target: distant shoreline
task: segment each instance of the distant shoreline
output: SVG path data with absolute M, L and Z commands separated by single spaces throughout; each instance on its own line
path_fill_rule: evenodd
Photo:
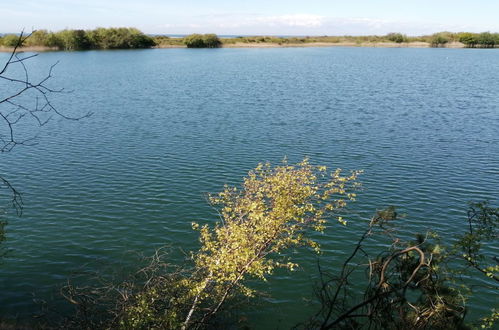
M 385 42 L 366 42 L 362 43 L 350 42 L 339 42 L 335 43 L 331 42 L 313 42 L 309 43 L 244 43 L 222 44 L 222 48 L 273 48 L 306 47 L 354 47 L 377 48 L 431 48 L 430 43 L 424 42 L 411 42 L 407 43 Z M 449 44 L 439 48 L 465 48 L 464 44 L 458 42 Z
M 220 48 L 306 48 L 313 47 L 317 48 L 328 47 L 352 47 L 375 48 L 432 48 L 430 43 L 426 42 L 410 42 L 406 43 L 386 42 L 366 42 L 362 43 L 350 42 L 339 42 L 335 43 L 331 42 L 290 43 L 273 43 L 269 42 L 249 43 L 239 42 L 241 43 L 232 43 L 222 44 Z M 28 52 L 64 51 L 55 47 L 35 46 L 19 47 L 17 51 Z M 465 44 L 458 42 L 452 42 L 438 48 L 466 48 Z M 153 49 L 188 48 L 184 45 L 159 45 L 151 48 Z M 9 47 L 0 46 L 0 52 L 12 52 L 13 48 Z
M 480 33 L 462 32 L 440 32 L 429 35 L 415 36 L 408 36 L 401 33 L 389 33 L 385 35 L 345 36 L 326 36 L 283 37 L 263 35 L 253 36 L 220 37 L 213 33 L 203 34 L 191 34 L 180 38 L 163 35 L 147 35 L 135 28 L 119 27 L 121 28 L 98 28 L 91 30 L 71 30 L 67 29 L 55 32 L 44 30 L 37 30 L 25 36 L 21 39 L 19 34 L 6 34 L 0 36 L 0 52 L 12 52 L 14 45 L 21 45 L 20 51 L 42 52 L 47 51 L 70 50 L 131 49 L 167 48 L 276 48 L 299 47 L 358 47 L 381 48 L 499 48 L 499 33 L 484 32 Z

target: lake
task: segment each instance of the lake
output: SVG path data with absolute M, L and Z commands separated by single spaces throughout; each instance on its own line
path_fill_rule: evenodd
M 139 253 L 149 255 L 160 246 L 169 245 L 173 262 L 181 262 L 184 252 L 198 247 L 197 233 L 191 230 L 191 222 L 213 223 L 218 217 L 206 201 L 206 194 L 219 192 L 225 184 L 236 184 L 261 161 L 279 164 L 284 157 L 295 163 L 309 156 L 312 163 L 345 170 L 364 169 L 357 202 L 348 207 L 348 226 L 334 224 L 319 238 L 324 250 L 320 263 L 335 269 L 350 250 L 367 220 L 377 210 L 393 204 L 407 216 L 400 224 L 403 237 L 432 228 L 446 237 L 461 232 L 466 218 L 467 202 L 488 199 L 497 207 L 499 199 L 499 51 L 483 49 L 282 48 L 272 49 L 168 49 L 42 53 L 30 62 L 30 74 L 40 76 L 58 60 L 51 85 L 73 91 L 53 96 L 54 105 L 64 113 L 80 116 L 91 110 L 93 116 L 77 122 L 55 118 L 39 132 L 36 146 L 20 147 L 1 155 L 0 172 L 24 194 L 23 217 L 8 213 L 7 241 L 2 245 L 9 250 L 0 267 L 0 313 L 25 318 L 40 309 L 33 299 L 45 300 L 55 308 L 63 308 L 58 292 L 69 276 L 86 272 L 112 273 L 133 269 Z M 306 319 L 315 309 L 307 301 L 313 297 L 314 280 L 317 276 L 316 255 L 304 249 L 291 254 L 302 267 L 294 273 L 280 271 L 261 287 L 270 294 L 248 310 L 255 328 L 286 328 Z M 483 315 L 496 302 L 495 292 L 483 289 L 470 304 L 476 315 Z M 34 135 L 34 130 L 20 128 L 19 134 Z

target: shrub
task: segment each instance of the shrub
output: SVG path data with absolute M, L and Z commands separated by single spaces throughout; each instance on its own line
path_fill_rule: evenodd
M 443 33 L 437 33 L 431 36 L 430 43 L 432 47 L 439 47 L 443 46 L 450 41 L 449 40 Z
M 390 33 L 386 35 L 386 39 L 393 42 L 400 43 L 407 42 L 407 36 L 404 35 L 400 33 Z
M 59 49 L 64 49 L 64 45 L 62 40 L 60 37 L 59 33 L 54 33 L 50 32 L 46 37 L 45 44 L 45 46 L 50 47 L 56 47 Z
M 459 42 L 463 43 L 467 47 L 474 48 L 478 42 L 478 39 L 476 34 L 465 32 L 467 33 L 461 33 L 458 38 Z
M 192 34 L 184 38 L 184 44 L 189 48 L 216 48 L 220 47 L 221 43 L 221 42 L 217 35 L 215 34 L 203 34 L 205 35 L 197 34 Z
M 495 46 L 496 42 L 496 40 L 494 36 L 489 32 L 483 32 L 478 35 L 477 42 L 481 47 L 489 48 L 493 48 Z
M 92 48 L 97 49 L 124 49 L 145 48 L 149 48 L 155 45 L 154 39 L 144 34 L 140 30 L 133 28 L 97 28 L 97 29 L 86 32 Z
M 46 46 L 48 33 L 47 30 L 35 30 L 26 41 L 25 44 L 27 46 Z
M 9 35 L 5 35 L 2 39 L 2 42 L 3 46 L 8 47 L 14 47 L 18 45 L 19 40 L 19 36 L 14 34 L 7 34 Z M 20 47 L 23 46 L 21 43 Z
M 84 50 L 90 48 L 90 42 L 84 30 L 64 30 L 56 34 L 60 39 L 61 45 L 64 50 Z

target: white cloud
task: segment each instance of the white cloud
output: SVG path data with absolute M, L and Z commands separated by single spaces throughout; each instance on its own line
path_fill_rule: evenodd
M 302 14 L 296 14 L 292 15 L 266 16 L 253 18 L 253 22 L 249 21 L 250 25 L 257 24 L 272 26 L 293 27 L 308 27 L 306 28 L 314 27 L 318 27 L 322 25 L 325 17 L 316 15 Z
M 443 31 L 471 31 L 478 32 L 484 30 L 479 27 L 468 25 L 445 24 L 420 21 L 411 21 L 393 20 L 359 17 L 355 18 L 331 17 L 303 13 L 279 15 L 270 15 L 233 13 L 221 14 L 214 14 L 191 17 L 189 19 L 179 18 L 174 22 L 153 27 L 143 27 L 146 32 L 182 34 L 193 33 L 208 33 L 246 35 L 365 35 L 381 35 L 392 32 L 399 32 L 411 35 L 420 35 Z M 195 21 L 197 24 L 188 24 Z

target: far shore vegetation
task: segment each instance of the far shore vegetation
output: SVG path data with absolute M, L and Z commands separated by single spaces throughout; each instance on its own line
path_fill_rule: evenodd
M 401 33 L 391 33 L 384 35 L 352 36 L 308 36 L 294 37 L 260 36 L 219 37 L 215 34 L 192 34 L 185 37 L 171 37 L 163 35 L 147 35 L 135 28 L 99 28 L 92 30 L 65 30 L 54 32 L 43 30 L 34 31 L 31 36 L 22 42 L 20 48 L 38 50 L 63 50 L 70 51 L 77 50 L 110 49 L 169 48 L 183 47 L 194 48 L 243 47 L 330 46 L 351 46 L 406 47 L 441 47 L 464 48 L 494 48 L 499 47 L 499 33 L 484 32 L 480 33 L 462 32 L 440 32 L 429 35 L 417 36 L 408 36 Z M 9 50 L 15 47 L 19 41 L 19 36 L 15 34 L 0 35 L 0 49 Z

